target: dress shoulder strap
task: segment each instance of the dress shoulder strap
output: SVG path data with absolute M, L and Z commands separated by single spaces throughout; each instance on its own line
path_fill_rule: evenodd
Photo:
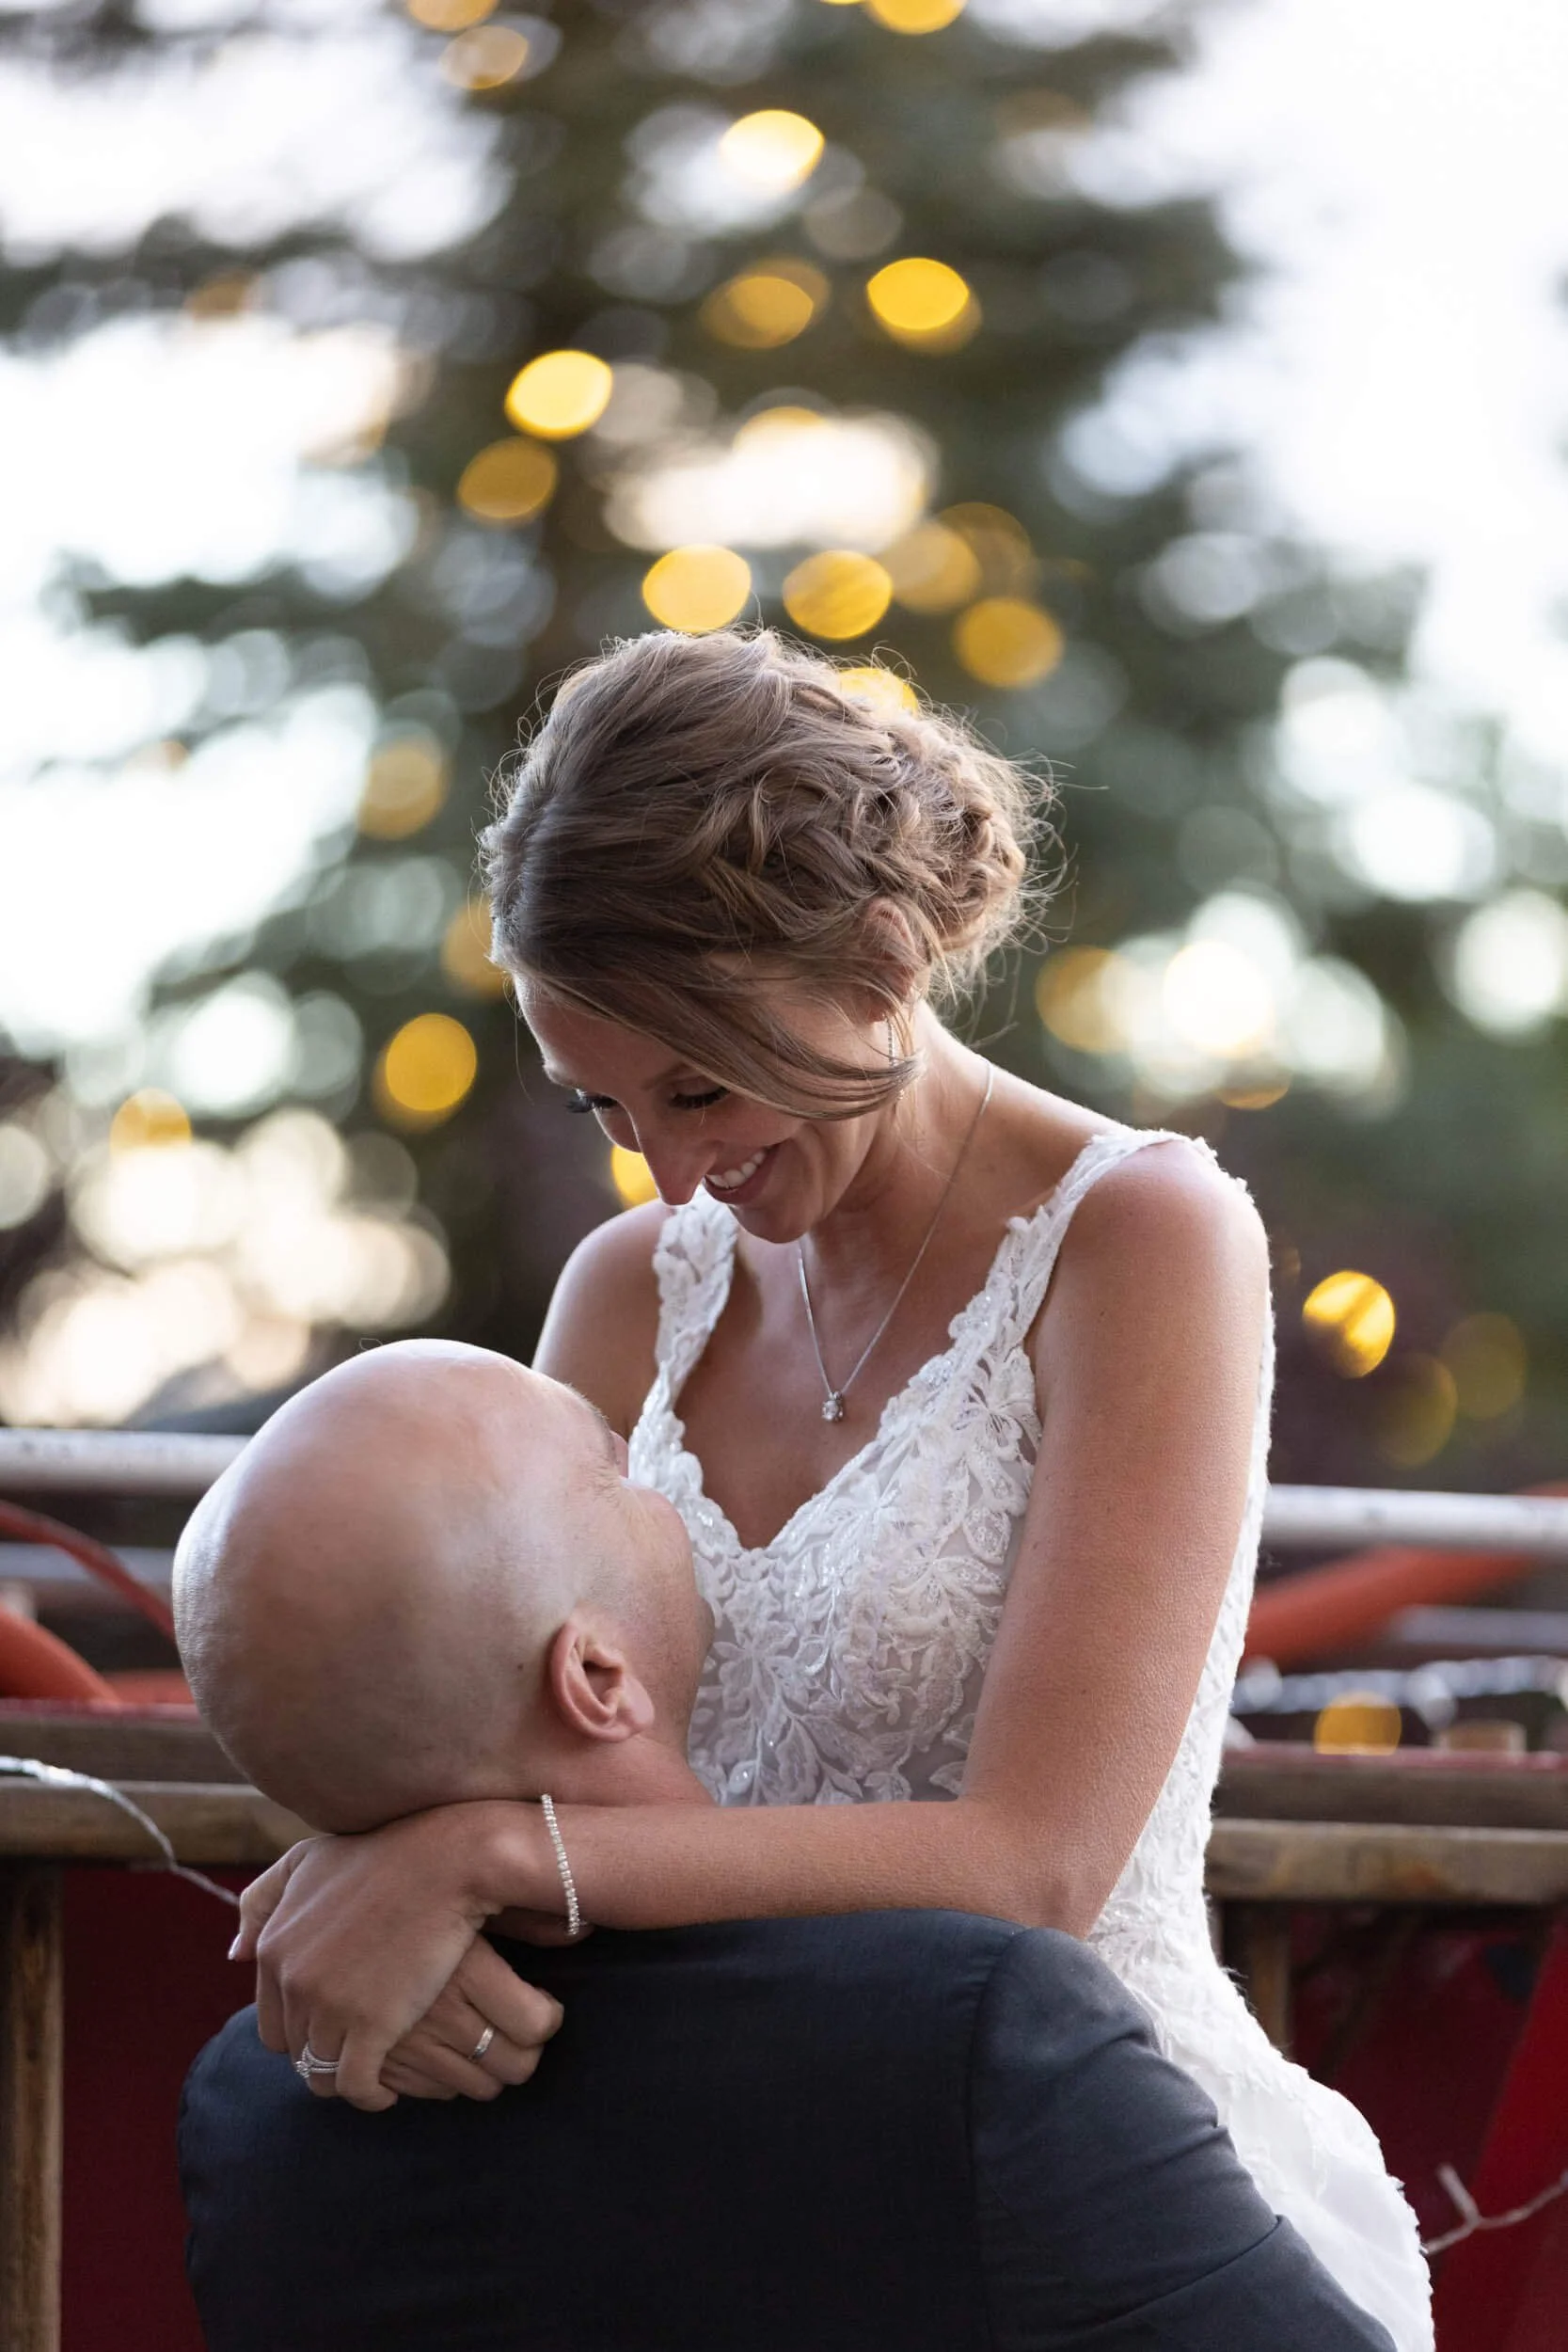
M 653 1259 L 660 1303 L 655 1362 L 673 1397 L 705 1347 L 728 1297 L 738 1230 L 731 1212 L 701 1189 L 689 1201 L 673 1211 L 661 1226 Z
M 1008 1335 L 1013 1344 L 1021 1346 L 1042 1307 L 1058 1254 L 1077 1205 L 1104 1175 L 1140 1151 L 1159 1143 L 1180 1140 L 1203 1152 L 1217 1168 L 1221 1165 L 1207 1140 L 1177 1132 L 1117 1127 L 1091 1137 L 1049 1197 L 1034 1212 L 1010 1219 L 1009 1233 L 1017 1238 L 1017 1253 L 1011 1263 L 1011 1279 L 1006 1311 Z

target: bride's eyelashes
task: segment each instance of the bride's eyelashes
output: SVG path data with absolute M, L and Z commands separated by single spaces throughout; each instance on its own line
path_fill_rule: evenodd
M 621 1106 L 611 1098 L 588 1093 L 580 1089 L 572 1089 L 563 1106 L 571 1113 L 582 1115 L 616 1110 Z M 718 1088 L 704 1092 L 688 1094 L 677 1093 L 671 1096 L 671 1107 L 680 1110 L 700 1110 L 713 1106 L 724 1099 L 728 1089 Z

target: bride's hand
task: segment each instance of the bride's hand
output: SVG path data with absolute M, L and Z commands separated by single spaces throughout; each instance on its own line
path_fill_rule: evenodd
M 310 2076 L 310 2089 L 374 2112 L 393 2106 L 398 2093 L 380 2080 L 388 2056 L 429 2013 L 468 1953 L 494 1903 L 478 1886 L 488 1834 L 500 1831 L 518 1808 L 479 1804 L 443 1807 L 361 1836 L 310 1838 L 296 1846 L 245 1892 L 232 1957 L 257 1963 L 258 2028 L 264 2044 L 298 2059 L 305 2051 L 336 2069 Z M 493 1953 L 498 1973 L 486 1972 L 486 2022 L 523 2050 L 536 2045 L 556 2028 L 556 2005 L 525 1984 Z

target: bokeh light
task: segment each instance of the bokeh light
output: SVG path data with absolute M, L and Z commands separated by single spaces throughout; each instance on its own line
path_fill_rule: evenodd
M 657 1190 L 645 1158 L 640 1153 L 617 1145 L 612 1146 L 610 1156 L 610 1170 L 612 1185 L 623 1206 L 627 1208 L 641 1205 L 657 1198 Z
M 866 13 L 889 29 L 904 35 L 925 35 L 943 28 L 957 20 L 966 7 L 966 0 L 864 0 Z
M 447 796 L 450 773 L 446 752 L 432 735 L 412 730 L 390 737 L 378 747 L 370 762 L 356 817 L 359 831 L 374 839 L 394 840 L 407 837 L 426 825 L 439 811 Z
M 1511 1317 L 1497 1312 L 1479 1312 L 1460 1319 L 1446 1335 L 1438 1351 L 1440 1361 L 1453 1379 L 1457 1411 L 1468 1419 L 1489 1422 L 1510 1412 L 1524 1395 L 1528 1375 L 1528 1348 L 1523 1333 Z
M 1227 1060 L 1257 1053 L 1272 1041 L 1276 1006 L 1265 972 L 1240 948 L 1221 939 L 1196 939 L 1178 950 L 1165 970 L 1163 986 L 1166 1009 L 1176 1029 L 1201 1051 Z
M 730 548 L 717 545 L 692 545 L 671 549 L 651 567 L 642 581 L 642 598 L 649 612 L 663 627 L 697 635 L 724 627 L 740 613 L 752 594 L 752 572 L 745 559 Z
M 976 597 L 982 586 L 981 565 L 967 537 L 940 520 L 927 520 L 881 551 L 881 559 L 891 577 L 895 599 L 909 610 L 925 614 L 954 611 Z
M 51 1156 L 36 1134 L 19 1120 L 0 1121 L 0 1232 L 12 1231 L 29 1221 L 50 1196 L 54 1182 Z
M 726 167 L 749 185 L 779 196 L 803 185 L 816 168 L 825 147 L 823 133 L 805 117 L 786 109 L 763 109 L 736 119 L 721 136 L 719 152 Z
M 917 713 L 920 708 L 919 696 L 912 683 L 906 677 L 879 663 L 848 665 L 838 672 L 838 684 L 845 693 L 890 715 Z
M 1062 1043 L 1076 1051 L 1098 1055 L 1121 1051 L 1128 1041 L 1126 1028 L 1117 1009 L 1116 982 L 1120 961 L 1112 950 L 1085 946 L 1054 948 L 1042 965 L 1036 983 L 1036 1006 L 1046 1029 Z
M 892 597 L 892 580 L 882 564 L 866 555 L 839 548 L 805 559 L 786 575 L 782 593 L 785 610 L 797 626 L 822 639 L 838 642 L 865 634 L 884 616 Z
M 451 35 L 464 31 L 480 23 L 494 13 L 498 0 L 405 0 L 408 15 L 425 29 Z
M 570 347 L 544 353 L 528 363 L 513 380 L 505 399 L 506 415 L 518 428 L 548 439 L 563 439 L 585 433 L 600 419 L 609 404 L 614 384 L 611 368 L 595 355 Z
M 526 35 L 511 24 L 483 23 L 458 34 L 442 53 L 438 66 L 445 78 L 462 90 L 480 91 L 499 87 L 522 76 L 530 62 L 531 42 Z
M 131 1094 L 119 1106 L 111 1122 L 107 1138 L 111 1152 L 136 1151 L 163 1146 L 189 1144 L 192 1137 L 192 1121 L 183 1104 L 173 1095 L 160 1089 L 147 1088 Z
M 442 938 L 441 967 L 447 977 L 464 993 L 480 998 L 499 999 L 506 993 L 509 975 L 490 960 L 491 925 L 488 904 L 482 897 L 470 897 L 453 914 Z
M 1317 1282 L 1302 1305 L 1303 1326 L 1341 1376 L 1359 1378 L 1372 1373 L 1387 1355 L 1397 1327 L 1392 1296 L 1375 1279 L 1362 1272 L 1345 1268 Z
M 550 452 L 534 441 L 518 437 L 492 443 L 477 453 L 465 467 L 456 487 L 457 501 L 469 514 L 484 523 L 510 524 L 530 520 L 548 503 L 558 482 L 558 465 Z
M 1353 1692 L 1339 1693 L 1321 1709 L 1314 1724 L 1313 1745 L 1321 1753 L 1379 1755 L 1393 1753 L 1401 1744 L 1402 1722 L 1400 1707 L 1376 1692 Z
M 378 1107 L 391 1122 L 414 1130 L 433 1125 L 451 1116 L 469 1093 L 477 1074 L 478 1057 L 473 1040 L 462 1024 L 444 1013 L 424 1013 L 403 1025 L 384 1048 L 375 1069 L 374 1090 Z
M 1049 675 L 1061 660 L 1066 642 L 1060 626 L 1049 612 L 1025 599 L 1010 596 L 982 597 L 961 613 L 953 629 L 954 648 L 965 669 L 982 683 L 1003 689 L 1032 686 Z
M 722 437 L 689 437 L 620 471 L 610 488 L 605 519 L 626 544 L 654 551 L 697 541 L 751 548 L 846 546 L 875 553 L 908 532 L 927 506 L 932 463 L 930 445 L 905 419 L 882 412 L 841 417 L 785 399 L 756 412 Z
M 1568 912 L 1559 900 L 1539 890 L 1517 887 L 1467 915 L 1453 941 L 1444 975 L 1454 1001 L 1475 1025 L 1499 1038 L 1525 1037 L 1568 1010 Z
M 766 262 L 726 280 L 706 298 L 699 313 L 700 323 L 715 339 L 739 348 L 759 349 L 776 348 L 793 341 L 810 326 L 827 302 L 831 287 L 825 275 L 809 263 L 786 259 Z
M 911 348 L 942 351 L 954 350 L 969 340 L 980 324 L 979 307 L 965 278 L 949 264 L 926 257 L 907 257 L 885 265 L 867 281 L 865 292 L 871 312 L 887 334 Z
M 1021 521 L 1006 510 L 986 501 L 964 501 L 945 507 L 936 519 L 942 528 L 958 535 L 968 548 L 978 568 L 980 591 L 986 595 L 1024 595 L 1033 587 L 1039 568 L 1030 537 Z
M 1434 1459 L 1451 1437 L 1457 1411 L 1457 1383 L 1447 1364 L 1424 1353 L 1409 1353 L 1389 1363 L 1380 1380 L 1373 1397 L 1372 1441 L 1383 1458 L 1401 1470 L 1418 1468 Z

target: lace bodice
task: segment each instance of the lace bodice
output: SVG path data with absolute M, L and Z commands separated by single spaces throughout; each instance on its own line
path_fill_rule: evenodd
M 655 1257 L 661 1300 L 657 1375 L 629 1444 L 631 1476 L 662 1490 L 682 1512 L 717 1629 L 692 1722 L 691 1763 L 724 1804 L 951 1798 L 958 1793 L 982 1682 L 1020 1539 L 1041 1429 L 1026 1344 L 1076 1205 L 1108 1169 L 1171 1135 L 1115 1127 L 1094 1136 L 1044 1204 L 1008 1223 L 983 1288 L 953 1318 L 946 1346 L 889 1400 L 872 1438 L 762 1547 L 747 1547 L 708 1495 L 678 1415 L 679 1395 L 723 1309 L 732 1279 L 737 1230 L 730 1212 L 703 1192 L 665 1220 Z M 1231 1567 L 1197 1692 L 1170 1773 L 1090 1941 L 1148 2007 L 1166 2049 L 1205 2085 L 1262 2187 L 1406 2352 L 1431 2346 L 1426 2281 L 1412 2218 L 1356 2111 L 1275 2054 L 1212 1954 L 1203 1886 L 1204 1858 L 1232 1685 L 1244 1640 L 1264 1502 L 1274 1356 L 1272 1325 L 1259 1355 L 1247 1496 Z

